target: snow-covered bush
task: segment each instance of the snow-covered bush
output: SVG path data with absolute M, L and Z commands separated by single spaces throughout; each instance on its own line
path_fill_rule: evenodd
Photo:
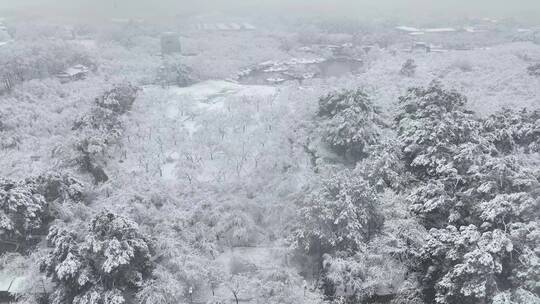
M 302 291 L 300 288 L 302 280 L 300 276 L 289 269 L 277 268 L 274 269 L 263 271 L 258 275 L 258 285 L 256 288 L 256 303 L 265 304 L 290 304 L 301 303 L 303 299 Z
M 130 110 L 132 105 L 136 98 L 139 88 L 128 84 L 115 86 L 112 90 L 106 92 L 102 97 L 96 99 L 96 106 L 90 112 L 74 122 L 73 130 L 80 130 L 79 139 L 75 144 L 75 148 L 79 152 L 74 161 L 77 163 L 82 170 L 91 174 L 94 179 L 95 184 L 107 181 L 108 177 L 104 170 L 106 155 L 109 146 L 117 142 L 124 131 L 124 127 L 120 120 L 120 116 Z
M 485 135 L 497 148 L 501 152 L 505 154 L 515 152 L 516 149 L 522 149 L 526 152 L 540 152 L 540 110 L 530 111 L 526 109 L 519 111 L 515 111 L 511 109 L 502 109 L 502 110 L 489 116 L 484 122 L 484 129 Z
M 527 68 L 528 73 L 532 76 L 536 76 L 539 77 L 540 75 L 540 63 L 538 63 L 533 65 L 532 65 Z
M 357 161 L 367 156 L 367 150 L 370 146 L 378 143 L 382 127 L 384 127 L 383 119 L 380 114 L 380 110 L 374 105 L 368 95 L 363 91 L 359 89 L 350 91 L 334 92 L 320 98 L 319 105 L 318 116 L 322 119 L 321 126 L 324 141 L 339 154 L 353 161 Z
M 194 84 L 197 80 L 192 69 L 185 65 L 179 62 L 183 59 L 177 57 L 171 56 L 167 56 L 163 61 L 162 65 L 159 69 L 157 73 L 157 83 L 165 87 L 168 86 L 174 86 L 185 87 Z
M 13 132 L 15 128 L 12 127 L 8 121 L 7 116 L 9 114 L 0 112 L 0 150 L 16 148 L 20 143 L 20 136 Z
M 97 105 L 103 108 L 108 109 L 119 115 L 123 114 L 130 110 L 137 96 L 139 89 L 138 87 L 134 86 L 129 83 L 117 85 L 114 88 L 104 93 L 105 94 L 96 100 Z
M 344 297 L 351 303 L 362 302 L 368 300 L 391 298 L 405 278 L 406 269 L 403 264 L 389 256 L 380 253 L 374 250 L 370 251 L 367 247 L 349 256 L 338 254 L 334 256 L 329 255 L 325 255 L 323 263 L 323 287 L 327 295 L 339 296 Z
M 215 242 L 222 246 L 233 247 L 252 246 L 261 240 L 263 233 L 254 220 L 260 211 L 256 209 L 258 207 L 247 204 L 230 203 L 212 207 L 208 204 L 204 204 L 197 209 L 189 221 L 194 226 L 203 224 L 205 229 L 210 229 L 201 237 L 210 238 L 209 242 Z
M 15 148 L 19 145 L 21 140 L 20 140 L 19 136 L 10 134 L 8 132 L 4 132 L 0 131 L 0 150 L 7 149 L 11 149 Z
M 337 251 L 354 251 L 361 247 L 378 233 L 383 222 L 378 195 L 374 189 L 361 177 L 346 170 L 323 181 L 320 186 L 299 203 L 298 226 L 293 233 L 293 241 L 295 246 L 309 254 L 320 257 L 325 253 Z
M 462 72 L 470 72 L 473 70 L 473 66 L 471 62 L 469 60 L 463 59 L 458 59 L 452 63 L 450 68 L 458 70 Z
M 156 304 L 175 303 L 179 303 L 183 300 L 185 300 L 184 295 L 185 286 L 174 277 L 174 275 L 167 271 L 161 265 L 156 265 L 156 269 L 154 272 L 154 278 L 145 282 L 142 288 L 137 294 L 137 300 L 142 304 Z
M 126 218 L 107 212 L 102 212 L 92 219 L 85 236 L 79 236 L 58 226 L 52 226 L 47 238 L 52 250 L 42 262 L 41 269 L 57 285 L 50 297 L 51 303 L 98 304 L 113 303 L 117 304 L 128 303 L 143 286 L 144 282 L 150 277 L 154 266 L 151 260 L 152 254 L 152 246 L 148 238 L 140 232 L 137 224 Z
M 94 107 L 90 112 L 75 120 L 73 127 L 73 130 L 80 130 L 89 129 L 107 133 L 121 133 L 122 125 L 117 114 L 111 110 L 106 108 L 100 107 Z
M 104 170 L 104 160 L 107 147 L 110 142 L 107 137 L 100 136 L 101 134 L 94 135 L 83 138 L 76 143 L 76 148 L 79 154 L 75 161 L 83 171 L 91 174 L 94 180 L 94 183 L 97 184 L 108 181 L 108 177 Z
M 361 175 L 374 187 L 379 191 L 383 191 L 388 188 L 398 191 L 403 191 L 408 186 L 412 179 L 412 175 L 407 170 L 404 163 L 401 161 L 403 157 L 398 145 L 393 138 L 389 140 L 385 140 L 379 144 L 372 147 L 369 151 L 369 156 L 357 164 L 355 171 L 357 174 Z
M 400 74 L 407 77 L 413 77 L 415 74 L 417 66 L 416 65 L 414 60 L 412 59 L 408 59 L 402 66 L 400 70 Z

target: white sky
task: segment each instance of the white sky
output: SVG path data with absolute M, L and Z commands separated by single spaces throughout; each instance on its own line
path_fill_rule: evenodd
M 409 17 L 423 17 L 428 16 L 434 18 L 473 17 L 512 17 L 529 21 L 540 24 L 540 0 L 0 0 L 0 10 L 10 9 L 29 14 L 63 17 L 67 16 L 76 17 L 140 17 L 149 18 L 159 16 L 171 16 L 181 13 L 188 13 L 200 11 L 217 10 L 227 12 L 249 12 L 275 14 L 305 14 L 338 16 L 340 15 L 370 17 L 394 15 Z

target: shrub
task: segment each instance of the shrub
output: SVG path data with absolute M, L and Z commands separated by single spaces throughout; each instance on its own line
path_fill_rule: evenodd
M 416 65 L 414 60 L 412 59 L 408 59 L 402 66 L 401 71 L 400 69 L 400 74 L 407 77 L 413 77 L 415 74 L 417 66 Z
M 119 115 L 123 114 L 130 110 L 137 96 L 137 92 L 139 91 L 139 88 L 128 83 L 115 86 L 114 88 L 107 92 L 101 97 L 96 100 L 97 105 L 103 108 L 108 109 Z
M 527 68 L 529 75 L 533 76 L 540 77 L 540 63 L 538 63 L 533 65 L 532 65 Z

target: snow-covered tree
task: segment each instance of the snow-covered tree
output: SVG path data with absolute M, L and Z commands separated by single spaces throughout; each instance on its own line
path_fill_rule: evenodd
M 112 89 L 104 93 L 101 97 L 96 99 L 96 106 L 87 114 L 74 122 L 73 130 L 80 130 L 79 139 L 74 146 L 79 153 L 74 161 L 86 172 L 89 172 L 93 177 L 96 184 L 107 181 L 109 178 L 104 169 L 106 161 L 106 153 L 109 146 L 117 142 L 123 133 L 124 129 L 119 117 L 129 111 L 137 96 L 138 88 L 128 83 L 116 86 Z
M 16 42 L 5 45 L 2 49 L 2 56 L 0 59 L 0 80 L 9 79 L 14 85 L 18 83 L 34 79 L 43 79 L 54 75 L 73 65 L 82 64 L 89 66 L 94 61 L 86 50 L 66 42 L 59 39 L 45 39 L 41 36 L 40 38 L 28 40 L 17 40 Z
M 153 251 L 150 240 L 140 232 L 137 224 L 128 219 L 109 212 L 102 212 L 93 218 L 85 235 L 77 235 L 59 226 L 52 226 L 47 238 L 52 250 L 46 258 L 42 261 L 41 268 L 52 280 L 57 285 L 54 291 L 50 296 L 51 303 L 98 304 L 114 303 L 118 304 L 131 302 L 136 293 L 142 288 L 146 280 L 150 278 L 154 266 L 151 259 Z
M 184 298 L 184 291 L 186 287 L 182 282 L 178 281 L 172 273 L 166 270 L 163 266 L 157 265 L 155 270 L 153 279 L 145 282 L 143 286 L 137 295 L 137 300 L 142 304 L 165 304 L 181 302 Z
M 396 118 L 398 137 L 406 166 L 419 178 L 443 175 L 450 175 L 463 174 L 469 164 L 473 162 L 477 154 L 482 154 L 485 149 L 483 140 L 479 135 L 481 124 L 471 113 L 465 109 L 466 97 L 456 92 L 444 89 L 440 83 L 434 82 L 426 88 L 412 88 L 403 96 L 399 98 L 400 111 Z M 457 154 L 463 155 L 459 158 L 453 159 Z
M 116 134 L 116 133 L 121 134 L 122 125 L 117 114 L 113 111 L 105 107 L 93 107 L 90 112 L 86 114 L 75 120 L 73 126 L 73 130 L 82 130 L 87 129 L 94 130 L 97 132 L 109 133 Z
M 534 76 L 540 76 L 540 63 L 538 63 L 533 65 L 532 65 L 527 68 L 529 75 Z
M 398 191 L 402 191 L 406 189 L 413 178 L 410 172 L 406 169 L 405 165 L 402 161 L 403 156 L 398 144 L 393 138 L 388 140 L 384 140 L 379 144 L 372 147 L 369 151 L 369 156 L 357 164 L 355 171 L 356 173 L 361 175 L 374 187 L 379 191 L 383 191 L 388 188 Z
M 414 60 L 412 59 L 408 59 L 402 66 L 400 70 L 400 74 L 407 77 L 413 77 L 415 74 L 417 66 L 416 65 Z
M 47 220 L 48 213 L 46 200 L 35 184 L 23 181 L 17 182 L 9 180 L 0 179 L 0 228 L 1 238 L 4 243 L 13 244 L 17 250 L 19 247 L 19 243 L 30 240 L 33 232 L 39 230 L 42 226 L 43 222 Z
M 383 254 L 373 249 L 369 249 L 367 246 L 349 257 L 342 254 L 330 255 L 325 255 L 323 263 L 323 271 L 322 286 L 326 295 L 339 296 L 344 297 L 348 303 L 354 303 L 381 298 L 393 294 L 404 280 L 406 271 L 405 265 L 388 255 Z
M 83 138 L 76 143 L 76 148 L 79 154 L 75 161 L 77 162 L 82 170 L 91 174 L 94 180 L 94 184 L 98 184 L 107 181 L 109 178 L 104 169 L 104 160 L 107 147 L 109 143 L 109 138 L 99 135 L 103 134 L 96 134 L 96 135 Z
M 96 100 L 97 105 L 103 108 L 108 109 L 119 115 L 123 114 L 130 110 L 137 96 L 139 88 L 129 83 L 125 83 L 123 84 L 117 85 L 112 89 L 104 93 L 101 97 Z
M 432 295 L 438 303 L 477 303 L 482 301 L 489 302 L 499 290 L 515 291 L 517 287 L 534 292 L 538 292 L 537 288 L 527 283 L 526 277 L 538 277 L 540 268 L 536 262 L 540 256 L 531 248 L 537 248 L 540 243 L 533 233 L 522 228 L 538 226 L 537 218 L 540 214 L 538 208 L 539 181 L 532 171 L 526 169 L 512 158 L 508 159 L 492 158 L 470 168 L 462 186 L 452 189 L 444 185 L 444 181 L 439 180 L 429 181 L 413 190 L 409 198 L 414 212 L 418 214 L 426 227 L 439 227 L 447 223 L 452 226 L 430 230 L 431 240 L 424 249 L 423 264 L 432 266 L 425 268 L 424 287 L 431 286 L 435 288 L 425 292 L 429 300 Z M 524 237 L 523 232 L 529 237 Z
M 277 269 L 264 270 L 259 273 L 257 277 L 257 286 L 255 288 L 256 293 L 255 296 L 256 303 L 265 304 L 287 304 L 302 303 L 303 299 L 303 292 L 301 289 L 301 277 L 290 269 L 282 268 L 275 268 Z
M 323 181 L 320 186 L 299 203 L 298 220 L 298 227 L 293 234 L 294 245 L 310 254 L 320 257 L 325 253 L 337 251 L 349 251 L 353 252 L 361 247 L 377 234 L 383 222 L 378 195 L 374 189 L 361 177 L 347 170 L 345 170 Z
M 195 226 L 200 225 L 204 225 L 207 231 L 203 232 L 203 238 L 211 243 L 214 242 L 222 246 L 232 247 L 245 246 L 251 246 L 261 239 L 263 233 L 255 221 L 254 218 L 261 212 L 259 207 L 243 202 L 243 204 L 235 203 L 226 203 L 213 207 L 209 204 L 203 204 L 197 208 L 193 214 L 189 219 L 189 223 Z
M 14 247 L 17 251 L 24 251 L 31 245 L 35 244 L 39 239 L 35 237 L 35 234 L 41 234 L 44 229 L 46 231 L 48 223 L 56 216 L 55 211 L 62 205 L 82 202 L 84 188 L 81 182 L 67 174 L 49 173 L 19 181 L 15 181 L 4 179 L 0 179 L 0 240 L 6 244 L 12 244 L 6 248 Z M 52 207 L 54 203 L 57 207 Z
M 169 86 L 173 86 L 185 87 L 193 84 L 196 82 L 196 78 L 192 69 L 185 65 L 181 63 L 182 58 L 175 56 L 166 56 L 163 60 L 162 64 L 159 69 L 157 73 L 157 83 L 165 87 Z
M 444 229 L 435 229 L 430 232 L 431 238 L 425 249 L 431 260 L 436 259 L 437 263 L 433 264 L 425 278 L 427 281 L 442 271 L 442 277 L 435 283 L 435 299 L 437 303 L 489 303 L 497 290 L 506 286 L 503 272 L 508 270 L 504 267 L 514 249 L 513 244 L 504 231 L 496 229 L 492 231 L 480 232 L 475 225 L 457 227 L 449 226 Z M 449 267 L 450 271 L 444 269 Z
M 412 210 L 429 231 L 430 238 L 421 257 L 421 282 L 424 298 L 427 302 L 448 303 L 490 303 L 500 291 L 508 291 L 512 294 L 521 289 L 538 295 L 538 289 L 526 283 L 525 275 L 535 277 L 539 267 L 535 263 L 539 253 L 532 253 L 539 244 L 536 237 L 515 238 L 526 230 L 520 227 L 533 227 L 538 225 L 537 219 L 540 213 L 538 206 L 540 186 L 538 175 L 515 156 L 504 156 L 518 149 L 520 139 L 527 148 L 535 139 L 534 126 L 535 118 L 528 119 L 531 115 L 526 112 L 520 114 L 494 115 L 483 122 L 465 109 L 465 98 L 457 93 L 446 91 L 436 84 L 426 88 L 416 88 L 400 99 L 402 107 L 397 119 L 399 140 L 401 145 L 407 170 L 418 180 L 410 191 L 408 198 Z
M 518 149 L 523 150 L 527 153 L 540 151 L 540 110 L 531 111 L 524 109 L 517 111 L 510 109 L 504 109 L 491 115 L 485 120 L 483 124 L 485 136 L 496 146 L 498 151 L 506 154 L 514 152 Z
M 232 276 L 227 280 L 226 285 L 227 289 L 229 290 L 234 299 L 236 304 L 239 304 L 240 299 L 246 294 L 248 294 L 254 286 L 252 285 L 255 283 L 254 280 L 244 274 L 237 274 Z
M 321 127 L 324 141 L 339 154 L 345 156 L 348 160 L 356 161 L 365 157 L 370 146 L 378 143 L 382 128 L 384 127 L 384 122 L 379 109 L 372 102 L 369 96 L 363 91 L 359 89 L 349 91 L 333 92 L 319 99 L 319 106 L 318 115 L 321 119 Z
M 43 195 L 48 202 L 55 202 L 59 204 L 66 204 L 81 203 L 84 199 L 84 186 L 82 182 L 70 174 L 65 173 L 61 174 L 57 172 L 49 172 L 32 179 L 33 183 L 37 185 L 41 194 Z

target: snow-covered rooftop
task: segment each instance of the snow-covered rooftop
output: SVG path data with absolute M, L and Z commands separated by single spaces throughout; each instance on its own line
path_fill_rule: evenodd
M 193 25 L 194 28 L 200 30 L 216 30 L 229 31 L 250 30 L 254 30 L 257 28 L 256 27 L 249 23 L 229 22 L 220 22 L 218 23 L 198 23 Z
M 18 276 L 12 274 L 6 273 L 1 273 L 0 276 L 0 291 L 8 292 L 13 293 L 20 293 L 25 291 L 24 284 L 24 277 Z
M 454 32 L 458 31 L 454 28 L 448 27 L 444 27 L 442 28 L 428 28 L 423 30 L 424 32 L 431 33 L 437 33 L 450 32 Z
M 405 26 L 397 26 L 396 29 L 401 31 L 410 32 L 420 32 L 421 30 L 417 28 L 413 27 Z
M 60 77 L 62 77 L 69 76 L 69 77 L 77 75 L 82 73 L 86 73 L 89 71 L 88 67 L 85 66 L 81 64 L 78 64 L 68 68 L 58 75 Z

